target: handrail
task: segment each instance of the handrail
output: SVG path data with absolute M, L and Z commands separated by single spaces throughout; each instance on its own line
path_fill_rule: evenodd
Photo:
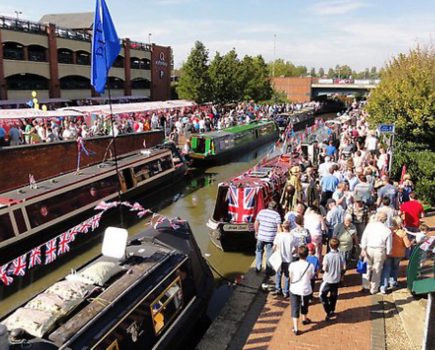
M 423 294 L 435 292 L 435 237 L 428 237 L 427 239 L 414 247 L 412 254 L 410 258 L 407 270 L 407 286 L 410 291 L 415 294 Z

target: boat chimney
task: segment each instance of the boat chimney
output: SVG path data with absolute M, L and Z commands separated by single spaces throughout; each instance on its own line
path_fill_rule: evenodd
M 6 326 L 2 324 L 0 324 L 0 350 L 8 350 L 10 349 L 9 345 L 8 336 L 8 332 Z

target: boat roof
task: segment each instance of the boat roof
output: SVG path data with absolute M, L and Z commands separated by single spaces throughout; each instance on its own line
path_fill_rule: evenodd
M 69 117 L 76 117 L 85 115 L 81 111 L 65 110 L 47 111 L 39 110 L 28 108 L 21 109 L 0 109 L 0 121 L 3 119 L 16 119 L 39 118 L 48 118 Z
M 109 104 L 97 105 L 82 106 L 72 107 L 65 107 L 58 110 L 59 111 L 71 111 L 83 113 L 94 114 L 105 114 L 105 115 L 126 113 L 145 112 L 159 110 L 178 108 L 188 107 L 192 107 L 196 105 L 194 102 L 186 100 L 171 100 L 169 101 L 154 101 L 150 102 L 124 103 L 113 104 L 110 106 Z
M 267 120 L 260 120 L 258 121 L 254 121 L 248 124 L 239 125 L 223 129 L 218 131 L 214 131 L 208 132 L 192 135 L 192 137 L 206 137 L 210 138 L 226 136 L 234 134 L 240 132 L 248 130 L 254 129 L 261 125 L 273 123 L 273 121 Z
M 37 188 L 31 188 L 27 186 L 0 194 L 0 208 L 7 205 L 11 205 L 31 199 L 54 191 L 60 188 L 73 185 L 107 173 L 116 170 L 115 162 L 110 161 L 105 163 L 101 163 L 81 169 L 79 174 L 72 172 L 60 175 L 54 178 L 42 181 L 37 183 Z M 166 154 L 170 155 L 171 151 L 167 149 L 148 149 L 146 156 L 140 152 L 137 152 L 118 157 L 118 167 L 122 168 L 147 158 L 156 157 Z

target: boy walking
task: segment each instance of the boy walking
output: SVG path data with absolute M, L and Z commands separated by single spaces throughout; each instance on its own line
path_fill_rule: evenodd
M 345 261 L 338 251 L 339 242 L 336 238 L 332 238 L 329 243 L 330 249 L 329 253 L 326 254 L 323 260 L 323 281 L 320 287 L 319 293 L 320 295 L 320 299 L 326 313 L 325 321 L 331 320 L 331 317 L 335 316 L 335 311 L 338 295 L 338 289 L 342 274 L 346 267 Z

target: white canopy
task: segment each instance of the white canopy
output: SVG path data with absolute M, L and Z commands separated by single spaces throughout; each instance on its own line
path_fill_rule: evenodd
M 116 104 L 112 104 L 112 108 L 113 114 L 127 113 L 142 112 L 157 110 L 179 108 L 187 107 L 191 107 L 195 105 L 195 103 L 191 101 L 183 100 L 172 100 L 168 101 L 160 101 L 146 102 L 132 103 Z M 66 111 L 75 111 L 83 113 L 88 113 L 103 114 L 107 115 L 110 114 L 110 104 L 105 104 L 103 105 L 82 106 L 74 107 L 65 107 L 58 110 L 59 112 Z
M 0 119 L 15 119 L 38 118 L 47 118 L 66 117 L 70 117 L 83 116 L 83 113 L 76 111 L 66 111 L 68 110 L 63 111 L 59 110 L 53 111 L 45 111 L 28 108 L 26 109 L 0 109 Z

